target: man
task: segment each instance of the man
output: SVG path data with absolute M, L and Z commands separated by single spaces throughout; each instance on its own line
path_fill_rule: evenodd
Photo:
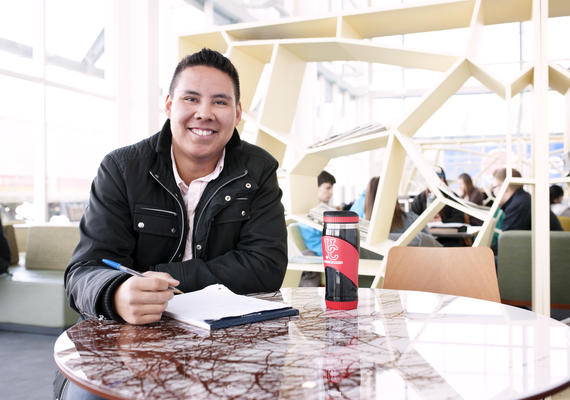
M 145 324 L 158 321 L 173 295 L 168 286 L 176 286 L 184 292 L 197 290 L 219 282 L 238 294 L 278 290 L 284 277 L 287 263 L 286 230 L 280 189 L 276 177 L 277 161 L 263 149 L 241 141 L 236 129 L 241 117 L 239 82 L 237 71 L 228 58 L 215 51 L 203 49 L 180 61 L 173 75 L 165 105 L 168 119 L 159 133 L 136 144 L 116 150 L 105 157 L 93 182 L 89 203 L 80 225 L 80 239 L 65 274 L 65 286 L 70 305 L 84 317 L 97 317 L 137 324 Z M 145 277 L 132 276 L 105 266 L 101 258 L 107 258 L 144 273 Z M 70 388 L 63 398 L 75 398 L 77 388 Z
M 311 214 L 318 213 L 317 217 L 322 223 L 322 213 L 327 210 L 336 210 L 329 203 L 333 193 L 333 187 L 336 182 L 335 176 L 324 170 L 317 176 L 317 197 L 319 202 L 318 206 L 311 210 Z M 322 248 L 321 241 L 322 231 L 303 224 L 299 224 L 300 231 L 307 249 L 303 251 L 303 255 L 313 255 L 322 256 Z M 299 286 L 306 287 L 320 286 L 321 280 L 321 273 L 317 272 L 304 271 L 301 276 Z
M 328 172 L 323 170 L 317 177 L 317 197 L 320 204 L 312 210 L 321 214 L 321 215 L 317 216 L 321 222 L 322 221 L 322 212 L 325 210 L 336 210 L 328 204 L 333 194 L 333 187 L 336 182 L 336 180 L 334 176 Z M 322 256 L 321 237 L 321 231 L 318 230 L 306 225 L 300 224 L 300 228 L 303 239 L 307 248 L 310 252 L 309 255 L 317 255 Z
M 564 200 L 564 192 L 561 186 L 557 185 L 551 185 L 549 190 L 550 202 L 551 211 L 558 216 L 570 216 L 570 210 Z
M 499 204 L 504 214 L 501 225 L 502 231 L 515 230 L 531 230 L 532 218 L 531 197 L 529 193 L 524 190 L 522 185 L 513 183 L 509 185 L 501 199 L 499 199 Z M 495 196 L 498 191 L 506 179 L 506 168 L 494 170 L 493 175 L 494 180 L 493 191 Z M 550 210 L 550 231 L 562 231 L 562 228 L 557 217 Z M 520 171 L 512 168 L 512 177 L 521 177 Z

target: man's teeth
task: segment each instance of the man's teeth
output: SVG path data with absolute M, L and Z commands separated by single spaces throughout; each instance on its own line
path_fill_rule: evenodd
M 202 136 L 206 136 L 210 135 L 214 133 L 215 132 L 211 130 L 193 129 L 192 128 L 192 132 L 198 135 Z

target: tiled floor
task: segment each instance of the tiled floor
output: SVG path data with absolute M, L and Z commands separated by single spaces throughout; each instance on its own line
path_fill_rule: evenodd
M 4 331 L 0 330 L 0 398 L 9 400 L 52 399 L 53 395 L 52 384 L 56 369 L 53 359 L 53 346 L 58 336 Z

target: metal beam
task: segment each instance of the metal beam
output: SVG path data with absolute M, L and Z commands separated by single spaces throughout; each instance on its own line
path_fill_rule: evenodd
M 58 66 L 69 70 L 86 74 L 101 78 L 104 78 L 104 70 L 101 69 L 94 66 L 94 64 L 104 52 L 104 43 L 99 42 L 100 38 L 104 39 L 103 31 L 102 30 L 98 37 L 87 53 L 83 61 L 79 62 L 68 58 L 53 54 L 46 54 L 46 64 Z M 14 55 L 30 59 L 33 59 L 33 47 L 7 39 L 0 38 L 0 49 Z

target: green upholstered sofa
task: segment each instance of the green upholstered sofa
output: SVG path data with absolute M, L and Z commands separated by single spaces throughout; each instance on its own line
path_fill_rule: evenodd
M 532 280 L 531 263 L 531 231 L 505 231 L 500 234 L 498 241 L 498 280 L 502 303 L 519 306 L 530 307 L 532 296 L 531 284 Z M 550 278 L 551 282 L 551 300 L 552 316 L 558 319 L 567 318 L 570 314 L 570 232 L 557 232 L 550 232 L 551 262 Z
M 65 294 L 63 275 L 72 253 L 79 239 L 78 226 L 63 226 L 41 225 L 28 227 L 26 251 L 20 254 L 20 263 L 9 267 L 10 275 L 0 276 L 0 327 L 6 329 L 41 331 L 56 331 L 61 330 L 75 323 L 79 315 L 69 307 Z

